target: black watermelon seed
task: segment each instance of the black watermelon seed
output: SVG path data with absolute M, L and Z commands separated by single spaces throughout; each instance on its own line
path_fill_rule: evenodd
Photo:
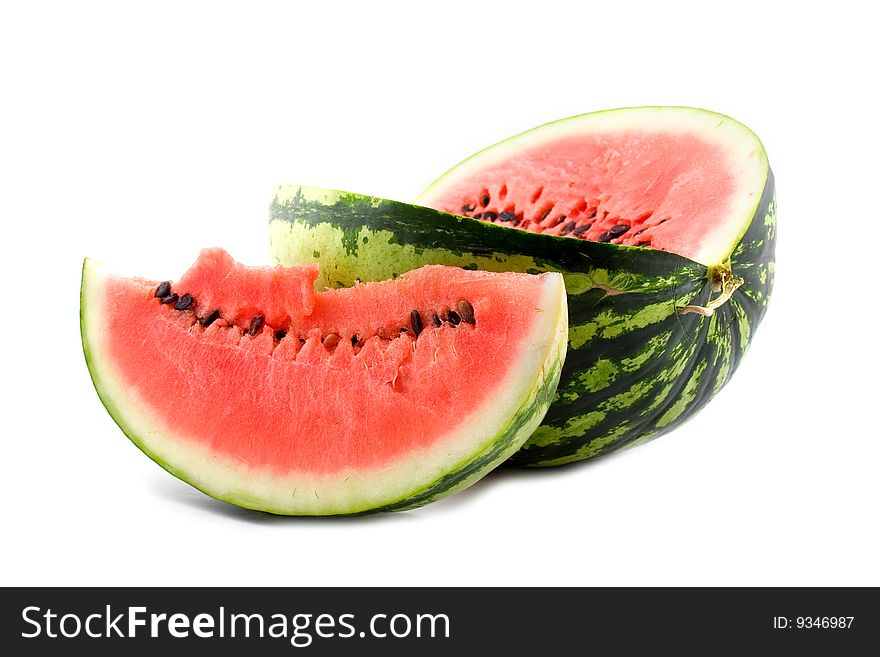
M 491 221 L 495 221 L 498 217 L 498 214 L 494 212 L 490 211 L 487 211 L 483 213 L 483 218 Z
M 285 338 L 287 334 L 286 330 L 281 329 L 281 330 L 276 331 L 275 335 L 274 336 L 275 340 L 281 341 Z
M 249 336 L 255 336 L 259 332 L 263 325 L 265 321 L 265 317 L 261 314 L 256 316 L 251 320 L 248 332 Z
M 477 219 L 481 219 L 483 217 L 482 213 L 477 213 L 473 215 L 473 218 Z
M 565 235 L 567 234 L 576 228 L 577 224 L 573 221 L 568 223 L 564 226 L 563 227 L 560 232 L 560 235 Z
M 554 222 L 553 226 L 557 226 L 565 221 L 567 217 L 565 215 L 561 215 L 554 220 Z
M 499 219 L 504 222 L 508 222 L 513 221 L 516 217 L 514 213 L 509 211 L 500 212 Z
M 630 227 L 624 224 L 618 224 L 611 227 L 608 231 L 613 237 L 618 237 L 624 234 L 628 231 Z
M 461 322 L 461 317 L 456 311 L 450 310 L 447 314 L 447 319 L 449 323 L 453 326 L 458 326 Z
M 596 209 L 595 208 L 587 218 L 590 219 L 594 219 L 597 215 L 598 210 Z
M 423 325 L 422 320 L 420 314 L 417 310 L 412 310 L 410 316 L 412 327 L 416 337 L 418 337 L 423 330 Z
M 340 338 L 337 334 L 331 333 L 326 336 L 323 340 L 323 344 L 326 349 L 331 350 L 335 348 L 339 342 Z
M 649 240 L 647 241 L 641 241 L 636 244 L 636 246 L 650 246 L 651 242 Z
M 581 236 L 591 228 L 591 224 L 585 224 L 577 227 L 573 232 L 573 236 Z
M 435 326 L 435 327 L 439 327 L 443 324 L 439 316 L 435 313 L 433 314 L 432 315 L 432 321 Z
M 216 309 L 204 317 L 199 319 L 199 323 L 206 328 L 212 324 L 215 321 L 220 318 L 220 309 Z
M 165 281 L 160 283 L 155 292 L 154 296 L 160 299 L 163 299 L 171 294 L 171 286 L 170 281 Z
M 409 330 L 405 327 L 401 327 L 399 330 L 400 333 L 407 333 L 408 331 Z
M 521 221 L 519 218 L 514 218 L 512 225 L 516 226 L 520 225 Z
M 473 306 L 467 300 L 461 300 L 457 305 L 458 313 L 463 321 L 474 326 L 475 322 L 475 318 Z
M 476 208 L 468 204 L 464 204 L 461 209 L 462 213 L 467 213 L 471 212 Z
M 606 232 L 601 233 L 597 240 L 600 242 L 608 242 L 613 238 L 612 234 L 608 231 L 604 231 Z
M 160 299 L 161 304 L 165 305 L 170 304 L 175 304 L 178 300 L 179 296 L 175 293 L 171 294 Z
M 189 293 L 184 293 L 174 305 L 174 309 L 180 311 L 184 311 L 189 309 L 193 304 L 195 300 Z
M 487 207 L 490 200 L 490 196 L 487 194 L 483 194 L 480 200 L 481 204 L 483 207 Z

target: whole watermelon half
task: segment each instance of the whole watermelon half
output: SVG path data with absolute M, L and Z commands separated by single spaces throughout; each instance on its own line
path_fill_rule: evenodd
M 322 286 L 347 287 L 359 280 L 384 280 L 431 262 L 492 271 L 563 272 L 569 302 L 569 346 L 557 394 L 543 422 L 511 461 L 528 466 L 551 466 L 593 458 L 648 441 L 674 428 L 695 414 L 730 380 L 765 313 L 773 284 L 776 228 L 774 179 L 762 144 L 748 128 L 726 116 L 693 108 L 645 107 L 586 114 L 538 127 L 477 153 L 446 173 L 419 197 L 420 206 L 351 193 L 297 186 L 279 186 L 271 207 L 270 244 L 274 261 L 287 265 L 319 262 Z

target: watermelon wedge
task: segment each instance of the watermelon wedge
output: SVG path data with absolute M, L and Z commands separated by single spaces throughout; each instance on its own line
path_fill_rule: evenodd
M 495 274 L 431 265 L 392 280 L 315 293 L 318 267 L 244 267 L 220 249 L 205 250 L 181 280 L 163 282 L 113 276 L 90 259 L 84 262 L 81 293 L 81 327 L 85 356 L 97 393 L 114 420 L 139 448 L 168 471 L 211 496 L 244 507 L 280 514 L 303 515 L 355 514 L 417 507 L 470 485 L 515 452 L 539 424 L 554 394 L 566 350 L 567 316 L 564 284 L 560 274 Z

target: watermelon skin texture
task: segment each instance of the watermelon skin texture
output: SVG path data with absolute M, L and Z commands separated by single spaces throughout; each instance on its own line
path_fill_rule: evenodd
M 492 271 L 563 272 L 569 302 L 569 339 L 568 352 L 555 398 L 541 425 L 511 461 L 523 466 L 553 466 L 595 458 L 649 441 L 675 428 L 697 413 L 731 379 L 766 311 L 773 284 L 776 230 L 774 177 L 770 168 L 757 210 L 729 260 L 730 271 L 744 282 L 710 317 L 678 310 L 685 305 L 705 306 L 719 294 L 712 285 L 720 270 L 669 252 L 530 233 L 394 201 L 338 191 L 292 186 L 278 187 L 271 209 L 270 248 L 274 261 L 287 265 L 318 262 L 323 274 L 317 283 L 332 287 L 353 285 L 356 280 L 382 280 L 430 262 Z

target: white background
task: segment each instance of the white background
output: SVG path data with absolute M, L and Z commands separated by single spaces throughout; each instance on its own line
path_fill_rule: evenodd
M 545 1 L 530 3 L 367 3 L 23 3 L 0 10 L 0 216 L 2 283 L 2 510 L 0 584 L 224 585 L 461 584 L 710 585 L 880 585 L 877 312 L 878 133 L 876 21 L 855 3 L 565 3 Z M 203 246 L 222 245 L 250 265 L 267 262 L 267 209 L 274 184 L 300 182 L 408 200 L 447 167 L 481 147 L 539 123 L 586 111 L 641 104 L 685 104 L 722 111 L 746 123 L 762 137 L 778 180 L 779 237 L 776 297 L 745 361 L 729 386 L 694 421 L 649 445 L 590 464 L 547 471 L 501 470 L 462 494 L 412 512 L 359 519 L 287 519 L 246 512 L 207 498 L 158 468 L 126 440 L 102 407 L 89 381 L 78 333 L 79 273 L 84 255 L 102 259 L 122 273 L 176 278 Z

